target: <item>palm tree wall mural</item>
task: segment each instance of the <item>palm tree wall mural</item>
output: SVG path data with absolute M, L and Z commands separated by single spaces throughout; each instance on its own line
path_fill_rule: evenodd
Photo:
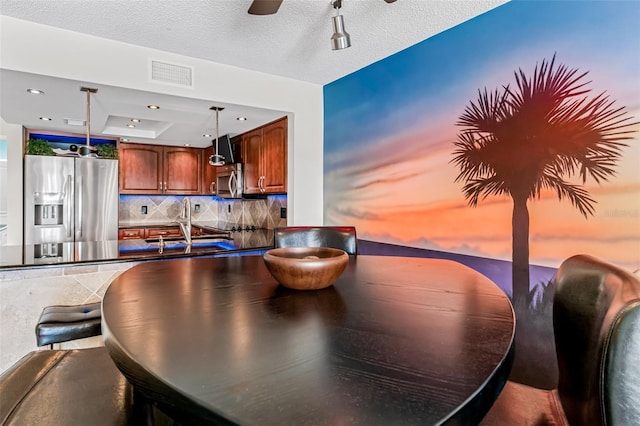
M 547 389 L 558 385 L 552 322 L 553 274 L 564 259 L 578 253 L 589 253 L 632 271 L 640 268 L 640 108 L 640 38 L 638 34 L 640 2 L 574 2 L 568 1 L 512 1 L 323 87 L 324 96 L 323 219 L 326 225 L 356 225 L 361 254 L 416 256 L 454 260 L 485 274 L 510 296 L 514 295 L 527 305 L 515 303 L 517 317 L 516 352 L 512 377 L 515 381 Z
M 555 192 L 559 200 L 567 200 L 586 218 L 594 214 L 596 201 L 583 186 L 589 178 L 600 184 L 616 174 L 615 167 L 634 131 L 631 127 L 635 124 L 623 105 L 619 106 L 603 92 L 591 97 L 586 73 L 556 62 L 555 54 L 550 61 L 545 59 L 535 67 L 532 75 L 528 75 L 521 69 L 515 72 L 515 88 L 507 85 L 493 91 L 479 89 L 477 99 L 469 103 L 456 124 L 462 128 L 455 143 L 453 163 L 460 169 L 456 181 L 464 182 L 463 193 L 470 206 L 477 206 L 480 201 L 491 196 L 509 196 L 512 200 L 512 285 L 514 302 L 522 306 L 528 304 L 529 283 L 529 217 L 528 202 L 539 198 L 542 191 L 550 190 Z M 572 177 L 580 177 L 582 185 L 570 182 Z

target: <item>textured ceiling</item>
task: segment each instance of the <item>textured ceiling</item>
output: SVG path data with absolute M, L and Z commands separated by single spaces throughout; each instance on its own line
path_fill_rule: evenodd
M 471 18 L 503 3 L 503 0 L 401 0 L 388 4 L 382 0 L 343 0 L 342 14 L 352 41 L 352 47 L 341 51 L 331 51 L 329 40 L 332 32 L 331 21 L 334 11 L 329 0 L 284 0 L 277 14 L 265 16 L 254 16 L 247 13 L 251 0 L 1 0 L 1 14 L 17 18 L 119 41 L 320 84 L 326 84 Z
M 329 83 L 504 3 L 507 0 L 401 0 L 388 4 L 382 0 L 344 0 L 341 12 L 344 16 L 346 31 L 351 35 L 352 47 L 339 51 L 332 51 L 330 46 L 331 18 L 335 13 L 329 0 L 284 0 L 276 15 L 254 16 L 247 13 L 252 0 L 0 0 L 0 14 L 15 18 L 123 42 L 322 85 Z M 0 76 L 3 80 L 2 109 L 13 113 L 8 121 L 42 128 L 26 100 L 20 104 L 9 96 L 12 87 L 18 84 L 24 99 L 24 85 L 30 77 L 3 72 Z M 175 118 L 167 114 L 161 127 L 181 132 L 180 142 L 187 140 L 197 146 L 203 146 L 202 131 L 204 117 L 193 122 L 179 121 L 182 114 L 176 112 Z M 103 114 L 94 119 L 97 131 L 102 131 L 101 122 L 106 126 L 110 116 L 131 116 L 114 112 L 122 110 L 121 105 L 109 104 L 108 88 L 102 88 L 99 97 Z M 57 100 L 55 113 L 71 118 L 82 118 L 77 110 L 63 111 L 65 100 Z M 174 132 L 166 132 L 148 142 L 178 145 L 173 138 Z M 135 104 L 137 93 L 132 91 L 117 91 L 121 103 Z M 58 89 L 55 80 L 47 79 L 49 93 L 59 91 L 71 82 L 61 80 Z M 172 99 L 168 100 L 187 111 L 201 109 L 203 105 L 193 105 Z M 221 122 L 221 132 L 234 134 L 246 130 L 239 127 L 231 128 Z M 245 112 L 238 110 L 237 115 L 261 114 L 255 109 Z M 262 114 L 263 123 L 272 120 L 272 113 Z M 55 130 L 56 124 L 50 121 L 45 127 Z M 112 127 L 112 133 L 118 135 L 118 130 Z M 70 131 L 60 126 L 59 131 Z

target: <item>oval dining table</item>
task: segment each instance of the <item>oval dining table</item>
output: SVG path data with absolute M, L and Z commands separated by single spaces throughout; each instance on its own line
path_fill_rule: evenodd
M 515 315 L 509 299 L 485 276 L 459 263 L 448 260 L 357 255 L 351 256 L 346 269 L 333 285 L 321 290 L 290 290 L 278 284 L 266 269 L 262 256 L 190 258 L 142 263 L 122 273 L 109 287 L 103 299 L 103 333 L 106 346 L 115 363 L 139 393 L 180 424 L 297 425 L 398 425 L 477 424 L 495 401 L 512 367 Z

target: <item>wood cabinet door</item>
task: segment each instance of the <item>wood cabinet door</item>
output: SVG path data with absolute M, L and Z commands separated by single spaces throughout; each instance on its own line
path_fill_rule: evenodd
M 262 129 L 260 128 L 244 134 L 242 140 L 243 175 L 244 183 L 244 193 L 251 194 L 260 194 L 261 192 L 259 185 L 259 181 L 262 174 L 261 157 L 262 135 Z
M 162 193 L 162 188 L 163 177 L 162 173 L 163 167 L 163 147 L 159 146 L 142 144 L 121 144 L 119 151 L 119 165 L 120 169 L 119 178 L 119 189 L 121 194 L 158 194 Z
M 212 154 L 213 156 L 214 148 L 210 147 L 203 150 L 203 165 L 202 194 L 207 195 L 212 195 L 216 194 L 215 182 L 216 167 L 209 164 L 209 158 Z
M 153 228 L 145 228 L 145 238 L 159 238 L 160 236 L 165 237 L 179 237 L 183 235 L 179 227 L 155 227 Z
M 122 228 L 124 229 L 119 229 L 118 234 L 118 239 L 120 240 L 137 239 L 141 239 L 145 238 L 145 232 L 144 228 Z
M 201 194 L 202 184 L 203 151 L 201 149 L 191 148 L 170 147 L 164 146 L 164 194 Z
M 262 154 L 262 175 L 263 177 L 261 185 L 265 193 L 286 193 L 287 189 L 287 117 L 263 127 Z

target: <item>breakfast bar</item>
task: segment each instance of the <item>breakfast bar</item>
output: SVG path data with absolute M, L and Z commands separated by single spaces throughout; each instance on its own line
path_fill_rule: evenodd
M 508 298 L 488 278 L 465 266 L 448 260 L 352 255 L 345 270 L 333 285 L 321 290 L 290 290 L 278 284 L 268 271 L 261 256 L 190 258 L 142 263 L 126 271 L 113 281 L 103 298 L 103 332 L 106 347 L 117 366 L 140 393 L 170 417 L 183 424 L 204 423 L 257 425 L 284 424 L 308 425 L 351 424 L 381 425 L 475 424 L 484 416 L 504 385 L 512 364 L 515 316 Z
M 247 229 L 242 232 L 229 229 L 218 229 L 222 226 L 220 222 L 194 223 L 194 228 L 202 229 L 205 234 L 194 237 L 190 245 L 182 237 L 162 237 L 113 240 L 51 243 L 39 244 L 27 244 L 19 246 L 0 246 L 0 269 L 18 268 L 36 266 L 100 263 L 137 260 L 142 261 L 195 256 L 228 255 L 243 253 L 259 253 L 273 247 L 273 229 Z

